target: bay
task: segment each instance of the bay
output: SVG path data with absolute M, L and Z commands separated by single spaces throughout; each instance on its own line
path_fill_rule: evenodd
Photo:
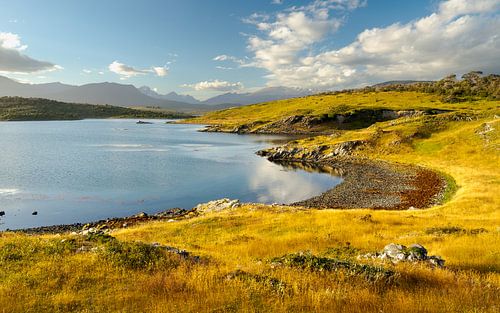
M 262 135 L 242 135 L 198 132 L 200 125 L 167 124 L 163 121 L 155 120 L 150 124 L 136 124 L 136 120 L 117 119 L 110 120 L 54 121 L 32 122 L 0 122 L 0 211 L 5 211 L 5 216 L 0 218 L 0 230 L 83 222 L 113 217 L 126 216 L 141 212 L 154 213 L 173 207 L 190 208 L 199 203 L 226 197 L 246 202 L 277 203 L 290 203 L 315 196 L 341 183 L 341 178 L 324 173 L 306 171 L 274 164 L 256 155 L 256 151 L 284 141 L 286 137 Z

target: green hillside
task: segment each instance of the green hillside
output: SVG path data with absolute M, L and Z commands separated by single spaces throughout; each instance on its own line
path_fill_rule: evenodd
M 181 113 L 155 110 L 138 109 L 134 109 L 105 105 L 95 105 L 66 103 L 52 100 L 35 98 L 7 97 L 0 97 L 0 120 L 9 121 L 23 121 L 46 120 L 75 120 L 93 118 L 159 118 L 164 119 L 189 117 L 189 115 Z

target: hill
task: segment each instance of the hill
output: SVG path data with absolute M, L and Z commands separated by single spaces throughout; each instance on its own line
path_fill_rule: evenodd
M 42 120 L 74 120 L 90 118 L 160 118 L 164 119 L 177 118 L 184 118 L 190 116 L 186 114 L 163 111 L 141 110 L 105 105 L 95 105 L 66 103 L 53 100 L 33 98 L 9 97 L 0 97 L 0 120 L 15 121 Z
M 496 75 L 481 76 L 476 71 L 465 75 L 463 80 L 456 80 L 453 75 L 437 82 L 402 83 L 384 84 L 378 87 L 374 87 L 325 93 L 293 99 L 289 99 L 233 108 L 210 113 L 187 122 L 211 125 L 206 130 L 243 133 L 293 133 L 297 134 L 330 133 L 337 129 L 349 129 L 366 127 L 374 123 L 397 118 L 403 115 L 420 114 L 435 114 L 447 111 L 486 109 L 495 109 L 498 105 L 500 98 L 500 76 Z

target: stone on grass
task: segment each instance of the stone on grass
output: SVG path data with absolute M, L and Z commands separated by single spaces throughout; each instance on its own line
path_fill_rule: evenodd
M 201 204 L 199 204 L 195 207 L 196 211 L 200 213 L 217 212 L 222 211 L 228 209 L 232 209 L 237 207 L 241 205 L 238 199 L 233 200 L 225 198 L 224 199 L 216 200 Z
M 388 260 L 395 264 L 401 262 L 410 262 L 414 263 L 419 262 L 426 262 L 432 266 L 440 268 L 444 266 L 445 261 L 439 256 L 428 256 L 427 254 L 428 252 L 426 248 L 419 244 L 413 244 L 408 247 L 398 244 L 391 243 L 384 247 L 383 251 L 374 253 L 370 253 L 363 255 L 358 256 L 358 258 L 364 258 L 375 259 Z

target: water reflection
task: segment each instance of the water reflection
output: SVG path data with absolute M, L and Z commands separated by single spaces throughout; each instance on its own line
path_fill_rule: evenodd
M 299 169 L 311 173 L 320 173 L 329 174 L 333 176 L 341 177 L 345 175 L 345 170 L 339 167 L 335 167 L 330 165 L 324 164 L 314 164 L 310 163 L 300 162 L 292 161 L 294 162 L 276 160 L 278 161 L 273 161 L 273 163 L 277 164 L 287 169 L 291 170 L 295 170 Z
M 256 193 L 258 202 L 267 203 L 271 203 L 275 202 L 288 204 L 309 198 L 319 194 L 325 190 L 325 186 L 329 184 L 331 189 L 341 182 L 341 171 L 329 166 L 320 166 L 294 162 L 280 162 L 282 169 L 278 171 L 274 170 L 276 165 L 268 161 L 263 163 L 257 163 L 253 169 L 254 175 L 249 177 L 249 187 Z M 308 173 L 319 173 L 324 175 L 317 175 L 313 176 L 305 174 Z
M 152 213 L 174 207 L 190 208 L 199 203 L 225 197 L 236 198 L 244 202 L 289 203 L 315 196 L 338 184 L 342 173 L 326 167 L 320 168 L 298 163 L 275 164 L 253 154 L 257 151 L 292 138 L 280 136 L 244 135 L 196 132 L 199 126 L 156 123 L 152 125 L 136 125 L 136 120 L 86 120 L 67 122 L 46 122 L 0 123 L 0 144 L 3 148 L 0 154 L 0 210 L 7 213 L 1 220 L 0 229 L 28 227 L 88 221 L 110 217 L 130 215 L 142 211 Z M 30 215 L 36 209 L 38 216 Z

